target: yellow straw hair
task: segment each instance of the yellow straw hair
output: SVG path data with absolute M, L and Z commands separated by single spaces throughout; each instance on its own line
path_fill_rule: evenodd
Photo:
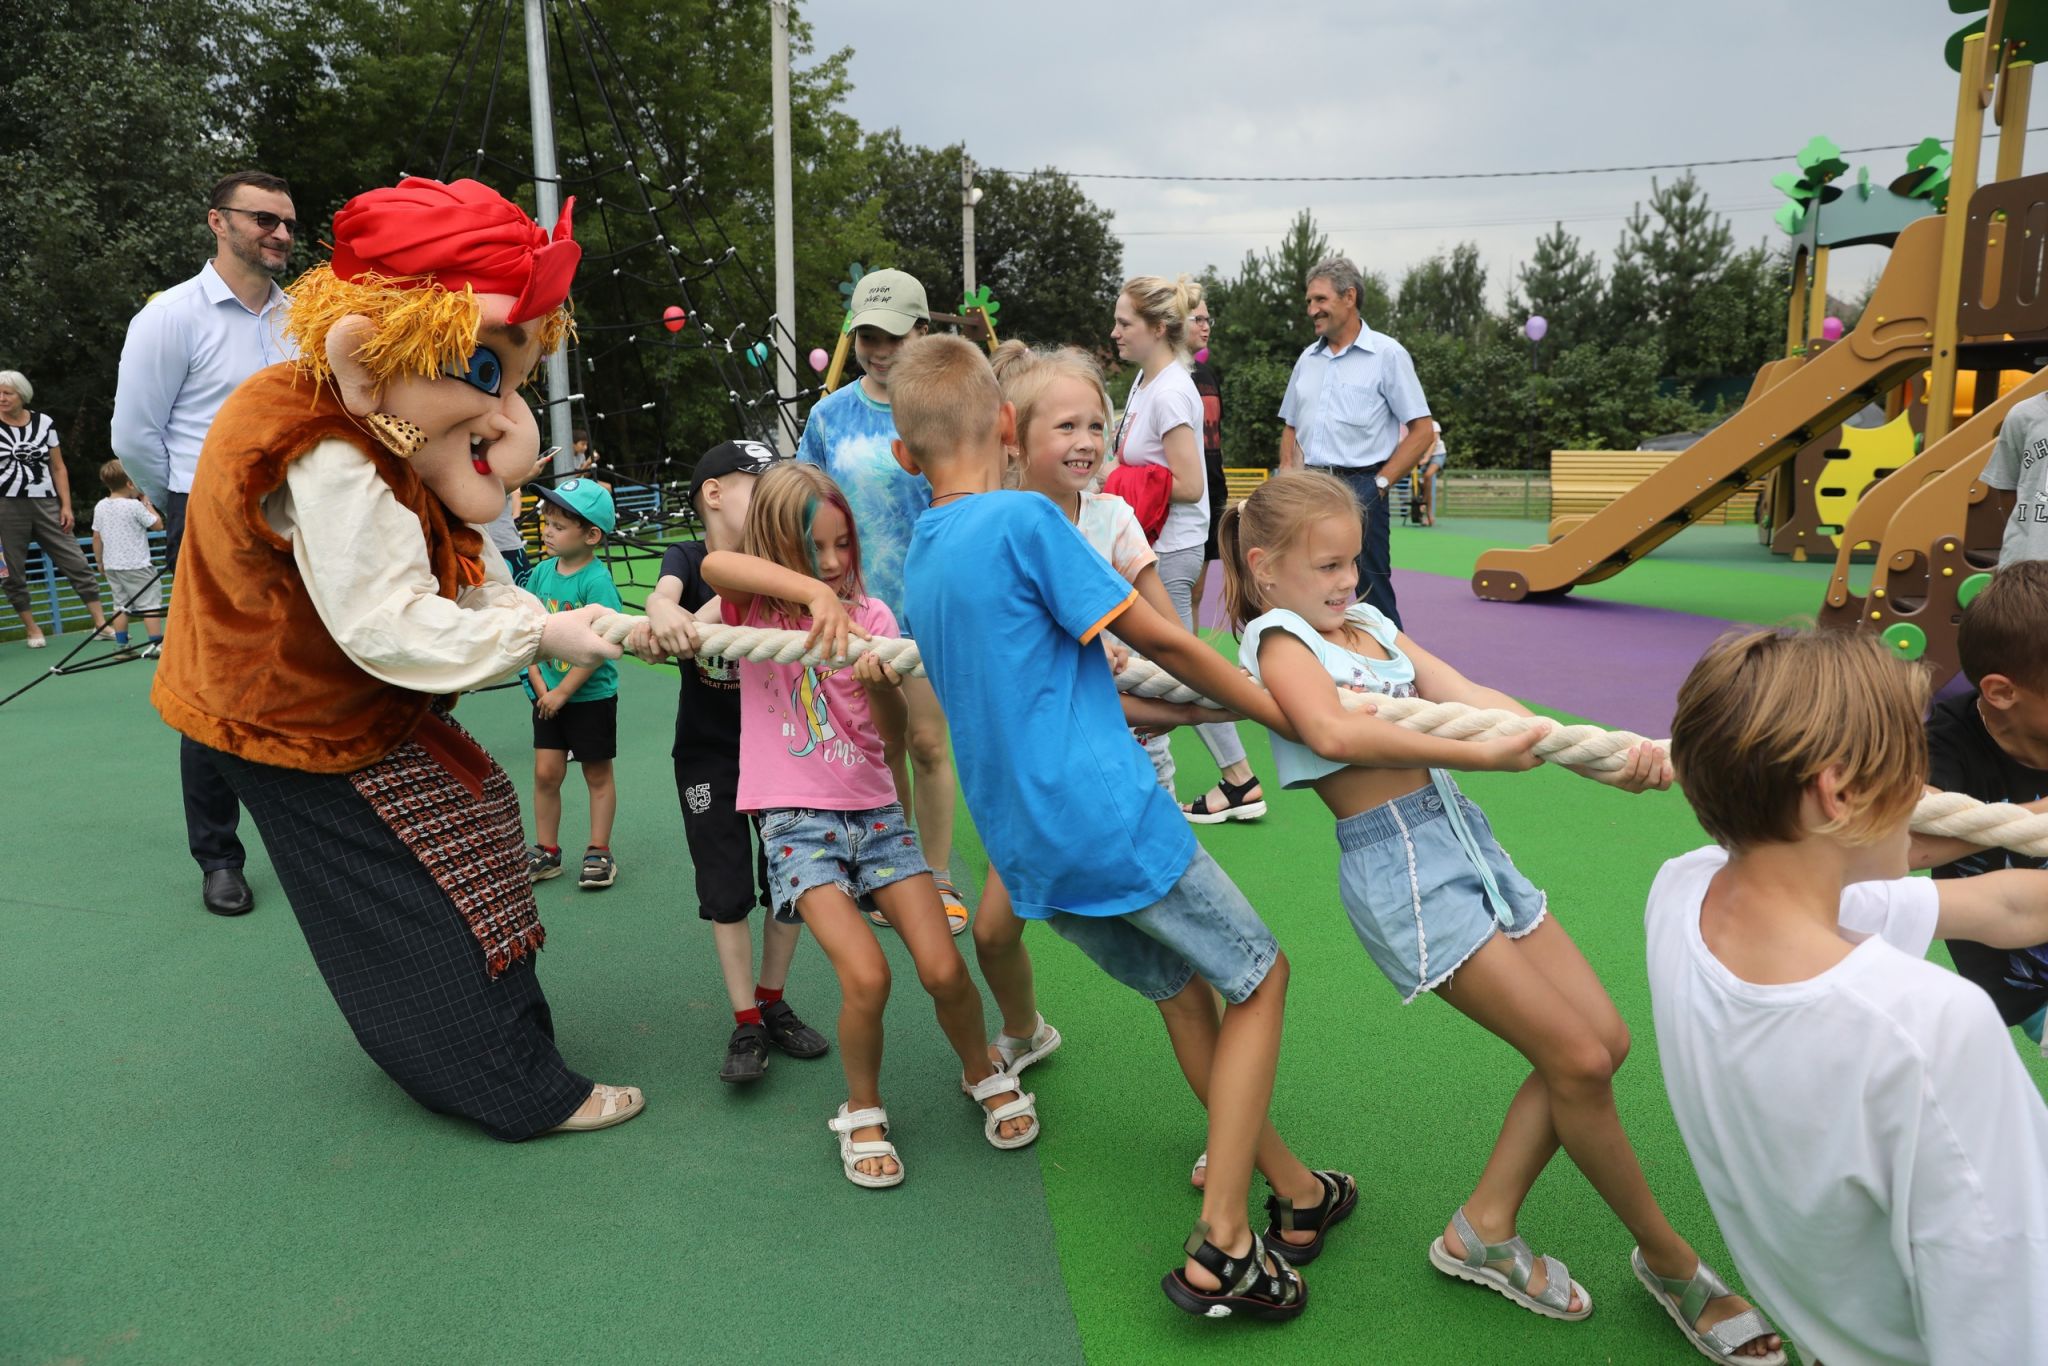
M 367 273 L 360 281 L 344 281 L 324 262 L 299 277 L 287 291 L 291 302 L 283 333 L 298 345 L 298 368 L 323 384 L 333 377 L 325 346 L 331 329 L 349 315 L 364 315 L 374 326 L 375 332 L 358 353 L 378 387 L 408 374 L 431 378 L 466 362 L 476 347 L 482 307 L 468 284 L 458 293 L 434 282 L 407 288 L 404 281 Z M 551 353 L 572 328 L 566 303 L 537 323 L 543 353 Z

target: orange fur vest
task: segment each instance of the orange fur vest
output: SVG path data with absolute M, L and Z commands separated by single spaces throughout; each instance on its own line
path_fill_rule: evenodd
M 170 726 L 201 744 L 259 763 L 312 772 L 343 773 L 374 763 L 408 740 L 435 698 L 376 679 L 350 660 L 323 625 L 306 591 L 289 541 L 276 534 L 263 513 L 263 500 L 284 485 L 287 467 L 324 440 L 342 438 L 363 451 L 402 506 L 417 515 L 441 596 L 453 600 L 463 580 L 460 560 L 475 560 L 481 550 L 479 534 L 450 515 L 410 466 L 366 433 L 325 385 L 316 394 L 287 362 L 259 371 L 229 396 L 208 433 L 190 494 L 164 650 L 150 696 Z

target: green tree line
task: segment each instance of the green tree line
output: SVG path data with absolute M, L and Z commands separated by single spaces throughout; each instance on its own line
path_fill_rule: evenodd
M 1668 184 L 1653 182 L 1647 206 L 1638 204 L 1607 263 L 1560 224 L 1539 238 L 1497 310 L 1487 304 L 1488 273 L 1475 244 L 1462 242 L 1406 270 L 1396 283 L 1370 268 L 1370 257 L 1355 256 L 1365 275 L 1361 309 L 1366 323 L 1408 347 L 1456 465 L 1542 469 L 1552 449 L 1625 449 L 1653 435 L 1696 429 L 1711 424 L 1758 367 L 1780 353 L 1789 271 L 1784 255 L 1761 245 L 1738 250 L 1728 225 L 1690 174 Z M 1247 255 L 1235 274 L 1211 268 L 1202 276 L 1215 320 L 1211 344 L 1223 385 L 1226 463 L 1271 466 L 1276 457 L 1281 426 L 1276 413 L 1295 359 L 1314 338 L 1301 303 L 1307 271 L 1334 250 L 1308 210 L 1301 211 L 1277 247 Z M 1533 346 L 1521 331 L 1531 314 L 1546 318 L 1548 335 Z
M 24 371 L 60 427 L 83 504 L 106 448 L 119 352 L 129 319 L 151 294 L 191 275 L 214 250 L 204 221 L 205 191 L 224 172 L 254 166 L 286 176 L 305 228 L 293 272 L 322 260 L 333 213 L 353 194 L 409 174 L 475 175 L 532 208 L 522 6 L 487 0 L 54 0 L 13 32 L 0 107 L 0 158 L 10 189 L 0 200 L 0 296 L 7 300 L 0 366 Z M 634 140 L 647 128 L 691 185 L 702 232 L 728 237 L 767 298 L 733 287 L 757 328 L 773 305 L 769 6 L 716 0 L 609 0 L 593 8 L 611 45 L 599 68 L 616 79 L 608 93 Z M 792 16 L 792 129 L 799 356 L 836 342 L 849 264 L 908 267 L 926 283 L 934 310 L 956 309 L 962 292 L 957 148 L 926 149 L 889 130 L 864 130 L 845 110 L 850 52 L 817 53 L 800 6 Z M 662 452 L 687 459 L 736 430 L 712 357 L 691 346 L 618 346 L 620 324 L 656 320 L 678 299 L 673 284 L 591 264 L 648 236 L 649 222 L 620 191 L 606 201 L 583 190 L 575 224 L 587 256 L 576 294 L 591 411 L 613 410 L 593 435 L 610 463 L 647 468 Z M 1122 257 L 1108 214 L 1062 177 L 981 176 L 989 194 L 979 214 L 977 280 L 1003 302 L 1002 331 L 1036 343 L 1096 342 L 1107 329 Z M 614 133 L 569 5 L 549 4 L 561 42 L 551 56 L 563 178 L 605 173 L 631 151 Z M 472 81 L 451 65 L 468 38 L 486 54 Z

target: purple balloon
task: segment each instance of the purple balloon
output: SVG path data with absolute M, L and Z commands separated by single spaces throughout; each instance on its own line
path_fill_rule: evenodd
M 1821 334 L 1824 339 L 1831 342 L 1839 340 L 1844 334 L 1844 323 L 1839 317 L 1828 316 L 1823 320 Z
M 1194 353 L 1193 358 L 1196 363 L 1206 363 L 1209 358 L 1209 349 L 1205 347 Z
M 1548 322 L 1543 316 L 1531 314 L 1525 322 L 1523 330 L 1527 338 L 1533 342 L 1540 342 L 1548 332 Z

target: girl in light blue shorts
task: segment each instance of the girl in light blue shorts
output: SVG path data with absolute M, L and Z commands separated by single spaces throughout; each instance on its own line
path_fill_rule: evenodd
M 1444 739 L 1407 730 L 1341 704 L 1342 689 L 1529 713 L 1510 697 L 1474 683 L 1423 650 L 1371 606 L 1354 601 L 1361 518 L 1349 486 L 1322 472 L 1280 472 L 1223 517 L 1220 538 L 1227 606 L 1241 639 L 1240 661 L 1274 696 L 1300 741 L 1271 737 L 1282 786 L 1313 788 L 1336 818 L 1341 898 L 1363 946 L 1406 1002 L 1431 992 L 1522 1053 L 1533 1069 L 1515 1094 L 1481 1178 L 1428 1251 L 1433 1266 L 1545 1317 L 1576 1322 L 1592 1313 L 1592 1296 L 1556 1257 L 1536 1255 L 1516 1233 L 1517 1214 L 1536 1179 L 1560 1144 L 1638 1241 L 1631 1269 L 1698 1350 L 1714 1359 L 1763 1364 L 1784 1362 L 1777 1335 L 1680 1238 L 1657 1207 L 1616 1113 L 1610 1078 L 1627 1053 L 1629 1033 L 1599 981 L 1538 891 L 1502 851 L 1484 814 L 1458 791 L 1447 770 L 1510 771 L 1532 769 L 1539 730 L 1491 741 Z M 1669 759 L 1646 742 L 1616 774 L 1592 775 L 1631 791 L 1670 786 Z

